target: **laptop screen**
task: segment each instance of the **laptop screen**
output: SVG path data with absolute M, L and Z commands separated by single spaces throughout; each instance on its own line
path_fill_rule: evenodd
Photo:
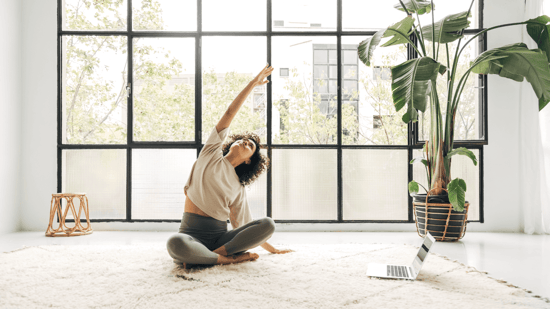
M 423 242 L 418 252 L 413 261 L 412 266 L 417 275 L 422 267 L 422 266 L 427 255 L 435 241 L 435 240 L 432 235 L 428 233 L 424 238 Z
M 417 256 L 421 263 L 422 262 L 423 262 L 433 243 L 433 241 L 429 238 L 431 237 L 426 237 L 425 236 L 424 241 L 417 254 Z

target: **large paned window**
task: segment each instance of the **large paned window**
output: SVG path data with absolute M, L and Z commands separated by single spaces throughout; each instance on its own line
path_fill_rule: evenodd
M 364 222 L 413 223 L 412 205 L 406 184 L 413 179 L 425 184 L 420 166 L 410 166 L 409 161 L 418 155 L 426 139 L 429 115 L 421 114 L 419 123 L 405 125 L 401 120 L 403 111 L 396 113 L 392 101 L 390 67 L 417 56 L 411 46 L 379 47 L 370 67 L 363 65 L 357 55 L 358 44 L 379 30 L 406 17 L 386 1 L 367 0 L 116 0 L 112 1 L 58 0 L 58 191 L 87 193 L 92 221 L 152 222 L 181 220 L 185 198 L 183 186 L 206 138 L 234 98 L 268 62 L 275 68 L 268 84 L 255 87 L 231 125 L 231 132 L 253 131 L 262 138 L 262 152 L 271 159 L 271 168 L 246 190 L 254 217 L 270 216 L 278 222 Z M 468 181 L 469 220 L 483 222 L 483 145 L 487 144 L 487 86 L 485 77 L 471 75 L 463 94 L 457 118 L 457 145 L 472 149 L 480 158 L 478 167 L 461 158 L 453 159 L 452 175 Z M 436 1 L 436 19 L 468 9 L 471 0 Z M 468 46 L 460 64 L 459 73 L 485 48 L 486 37 L 482 35 Z M 482 31 L 482 0 L 476 0 L 465 36 L 470 37 Z M 428 25 L 432 16 L 420 17 L 421 25 Z M 450 44 L 449 55 L 454 53 L 456 43 Z

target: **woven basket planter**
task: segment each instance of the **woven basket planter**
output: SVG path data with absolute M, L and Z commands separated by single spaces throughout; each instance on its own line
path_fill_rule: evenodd
M 466 230 L 467 218 L 469 203 L 465 202 L 465 209 L 461 212 L 454 211 L 451 203 L 449 203 L 447 195 L 441 195 L 419 194 L 414 196 L 413 208 L 416 226 L 419 236 L 424 237 L 428 231 L 438 241 L 457 241 L 464 237 Z

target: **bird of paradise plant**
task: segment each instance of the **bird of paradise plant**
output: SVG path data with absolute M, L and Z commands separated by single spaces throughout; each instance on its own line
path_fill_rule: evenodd
M 477 165 L 477 159 L 473 152 L 463 147 L 454 149 L 455 116 L 467 79 L 471 73 L 484 74 L 494 74 L 520 82 L 525 79 L 530 83 L 538 98 L 540 111 L 550 102 L 550 17 L 544 15 L 522 22 L 504 24 L 484 29 L 469 39 L 465 44 L 461 45 L 465 29 L 469 27 L 473 0 L 468 11 L 450 15 L 434 23 L 434 8 L 433 0 L 401 0 L 394 7 L 408 15 L 404 19 L 376 33 L 359 44 L 358 51 L 359 57 L 364 64 L 369 66 L 374 51 L 384 38 L 390 38 L 380 47 L 386 47 L 401 44 L 410 44 L 416 51 L 419 57 L 404 62 L 391 68 L 392 78 L 392 96 L 396 111 L 406 107 L 406 112 L 402 118 L 405 123 L 418 121 L 418 111 L 424 112 L 429 109 L 430 120 L 429 137 L 423 148 L 424 158 L 414 159 L 411 163 L 421 162 L 425 166 L 429 189 L 424 189 L 438 195 L 448 190 L 448 197 L 455 211 L 464 211 L 466 184 L 463 179 L 457 178 L 451 180 L 451 160 L 454 155 L 466 155 Z M 464 74 L 459 78 L 457 74 L 459 59 L 466 46 L 477 37 L 491 30 L 525 24 L 529 35 L 536 43 L 539 49 L 529 49 L 525 43 L 510 44 L 483 52 L 472 62 Z M 440 75 L 446 76 L 448 93 L 446 102 L 440 102 L 437 92 L 436 82 Z M 423 27 L 416 24 L 413 16 L 432 13 L 432 23 Z M 445 46 L 447 53 L 447 65 L 438 62 L 440 46 Z M 459 40 L 453 60 L 449 58 L 449 43 Z M 417 193 L 420 185 L 414 180 L 409 183 L 409 193 Z M 427 55 L 427 41 L 432 42 L 432 57 Z M 411 39 L 414 34 L 419 44 L 413 43 Z M 447 104 L 443 113 L 441 103 Z

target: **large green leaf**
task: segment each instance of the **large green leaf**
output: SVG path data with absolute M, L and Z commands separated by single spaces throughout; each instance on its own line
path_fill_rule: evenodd
M 385 32 L 381 30 L 375 33 L 374 36 L 368 38 L 360 43 L 358 47 L 358 55 L 360 59 L 366 66 L 370 66 L 370 61 L 373 57 L 373 52 L 376 47 L 380 42 Z
M 392 38 L 381 47 L 385 47 L 400 44 L 407 44 L 408 42 L 407 38 L 410 34 L 410 31 L 414 22 L 413 18 L 407 16 L 407 17 L 397 23 L 392 25 L 385 29 L 380 30 L 376 32 L 374 36 L 368 38 L 360 43 L 358 49 L 358 55 L 360 59 L 365 65 L 370 66 L 370 62 L 373 56 L 373 53 L 376 47 L 379 45 L 382 38 L 390 37 Z M 402 33 L 405 37 L 401 36 Z
M 424 15 L 422 14 L 430 13 L 432 9 L 431 1 L 427 0 L 403 0 L 403 4 L 404 4 L 409 13 L 409 14 L 416 13 L 419 15 Z M 402 3 L 398 3 L 393 7 L 401 11 L 405 12 L 401 4 Z
M 463 211 L 465 204 L 465 199 L 466 185 L 465 181 L 459 178 L 456 178 L 449 183 L 447 187 L 449 200 L 453 206 L 454 211 Z
M 383 47 L 400 44 L 406 44 L 408 43 L 407 39 L 400 35 L 400 33 L 408 37 L 414 21 L 415 20 L 408 16 L 399 22 L 392 25 L 385 29 L 380 30 L 370 37 L 360 43 L 357 49 L 357 53 L 359 54 L 359 58 L 366 66 L 370 66 L 370 62 L 373 56 L 374 51 L 382 39 L 383 38 L 391 37 L 392 38 L 381 47 Z
M 422 57 L 409 60 L 391 68 L 392 76 L 392 96 L 396 111 L 398 111 L 406 105 L 408 105 L 407 113 L 403 117 L 403 122 L 416 121 L 418 116 L 416 110 L 425 112 L 427 97 L 431 90 L 431 82 L 436 80 L 438 73 L 445 71 L 445 66 L 428 57 Z
M 414 23 L 414 18 L 408 16 L 397 23 L 394 24 L 387 28 L 385 32 L 383 37 L 392 37 L 389 41 L 380 46 L 387 47 L 395 45 L 404 44 L 408 44 L 408 38 L 411 34 L 411 30 Z M 396 31 L 406 35 L 406 38 L 401 35 L 399 35 Z
M 422 157 L 418 157 L 413 159 L 410 161 L 410 164 L 419 163 L 421 163 L 425 165 L 426 166 L 428 166 L 428 161 Z
M 550 63 L 550 17 L 546 16 L 545 14 L 534 19 L 527 20 L 532 23 L 526 25 L 527 31 L 530 37 L 536 42 L 539 49 L 545 51 L 548 60 Z M 532 24 L 536 22 L 538 24 Z
M 462 30 L 470 26 L 470 22 L 467 18 L 471 16 L 467 11 L 460 13 L 449 15 L 432 25 L 432 24 L 422 27 L 421 29 L 424 39 L 430 41 L 434 41 L 440 43 L 447 43 L 452 42 L 458 39 L 463 37 Z
M 380 30 L 373 36 L 368 38 L 360 43 L 358 49 L 358 53 L 361 60 L 365 65 L 370 66 L 370 60 L 372 59 L 374 50 L 378 45 L 382 38 L 391 37 L 389 41 L 381 46 L 384 47 L 401 44 L 407 44 L 408 42 L 407 38 L 410 34 L 410 31 L 414 22 L 413 18 L 407 16 L 407 17 L 397 23 L 392 25 L 385 29 Z M 403 37 L 401 34 L 405 35 L 407 37 Z
M 539 49 L 529 50 L 524 43 L 516 43 L 484 52 L 474 61 L 474 65 L 472 72 L 480 74 L 497 74 L 502 77 L 509 78 L 519 82 L 523 81 L 524 77 L 531 84 L 533 89 L 539 100 L 539 110 L 542 110 L 550 101 L 550 68 L 546 53 Z
M 418 193 L 419 189 L 419 187 L 418 183 L 413 180 L 414 181 L 409 182 L 408 186 L 409 192 L 409 193 L 413 194 L 411 193 Z
M 474 153 L 471 151 L 463 147 L 458 148 L 454 149 L 447 154 L 446 158 L 449 159 L 453 156 L 456 155 L 463 155 L 469 157 L 473 162 L 476 167 L 477 165 L 477 159 Z

